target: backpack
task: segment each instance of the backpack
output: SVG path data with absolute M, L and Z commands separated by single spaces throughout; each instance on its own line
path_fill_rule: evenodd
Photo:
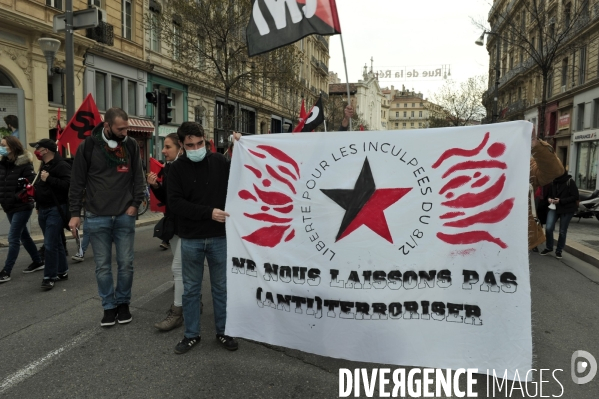
M 88 173 L 91 166 L 91 161 L 93 150 L 95 146 L 95 141 L 92 136 L 89 136 L 84 139 L 84 144 L 82 149 L 84 158 L 86 160 L 87 168 Z M 125 146 L 131 158 L 135 152 L 135 143 L 133 139 L 128 138 L 125 141 Z M 134 177 L 136 172 L 137 162 L 132 161 L 131 164 L 131 170 L 133 173 Z

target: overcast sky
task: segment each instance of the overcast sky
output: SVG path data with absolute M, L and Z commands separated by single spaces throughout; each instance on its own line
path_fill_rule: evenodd
M 378 80 L 381 87 L 393 85 L 398 89 L 404 84 L 407 88 L 422 92 L 428 98 L 445 82 L 441 79 L 422 78 L 422 71 L 440 68 L 444 65 L 450 65 L 451 78 L 459 82 L 475 75 L 487 75 L 489 58 L 486 47 L 475 46 L 474 42 L 482 32 L 472 24 L 471 19 L 486 21 L 493 0 L 336 0 L 343 37 L 350 83 L 362 79 L 363 66 L 367 63 L 369 70 L 371 64 L 370 57 L 374 58 L 374 70 L 393 70 L 392 76 L 397 72 L 404 70 L 404 80 L 394 78 Z M 329 70 L 337 73 L 342 82 L 346 81 L 339 35 L 331 36 L 329 52 Z M 419 73 L 418 79 L 405 77 L 405 72 L 416 69 Z

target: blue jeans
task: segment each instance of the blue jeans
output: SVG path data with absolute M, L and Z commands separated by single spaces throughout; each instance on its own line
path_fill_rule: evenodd
M 65 274 L 68 270 L 67 260 L 62 239 L 62 233 L 64 226 L 64 222 L 60 213 L 57 207 L 53 207 L 39 210 L 38 217 L 38 221 L 44 237 L 45 258 L 44 279 L 56 278 L 58 274 Z M 67 205 L 61 205 L 64 216 L 68 214 Z
M 567 231 L 570 222 L 574 214 L 575 213 L 561 214 L 557 215 L 556 210 L 549 210 L 547 217 L 546 226 L 546 249 L 553 250 L 554 235 L 553 235 L 556 222 L 559 217 L 560 220 L 559 235 L 556 248 L 556 252 L 561 253 L 565 247 Z
M 4 268 L 7 273 L 10 274 L 18 257 L 21 243 L 29 254 L 33 262 L 39 263 L 43 262 L 38 252 L 37 248 L 32 239 L 27 228 L 27 223 L 33 211 L 31 210 L 9 213 L 6 214 L 10 224 L 10 228 L 8 236 L 9 248 Z
M 129 304 L 131 299 L 131 293 L 133 278 L 134 241 L 136 216 L 130 216 L 124 213 L 118 216 L 99 216 L 86 211 L 86 228 L 93 249 L 96 266 L 96 277 L 99 294 L 102 300 L 102 305 L 105 310 L 116 308 L 119 304 Z M 112 271 L 112 242 L 115 244 L 118 269 L 116 289 L 115 290 Z
M 226 260 L 227 252 L 226 237 L 216 237 L 204 239 L 189 239 L 181 238 L 181 248 L 182 268 L 184 291 L 182 300 L 185 329 L 184 337 L 193 338 L 200 335 L 200 300 L 204 268 L 204 260 L 207 258 L 210 273 L 211 289 L 213 301 L 215 325 L 217 334 L 224 334 L 226 321 L 227 290 L 226 275 Z

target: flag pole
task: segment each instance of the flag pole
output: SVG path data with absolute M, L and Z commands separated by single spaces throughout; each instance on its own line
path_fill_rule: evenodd
M 348 106 L 350 103 L 350 91 L 349 80 L 348 76 L 346 59 L 345 54 L 344 45 L 343 41 L 342 34 L 338 35 L 340 36 L 342 51 L 344 65 L 346 78 L 347 92 L 348 98 L 347 96 Z M 349 124 L 349 131 L 352 131 L 352 122 L 350 117 Z

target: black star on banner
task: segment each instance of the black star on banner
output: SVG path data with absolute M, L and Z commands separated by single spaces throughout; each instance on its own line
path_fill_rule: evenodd
M 334 201 L 346 211 L 336 238 L 336 242 L 345 237 L 363 225 L 367 227 L 380 236 L 393 243 L 390 231 L 383 211 L 398 201 L 408 193 L 413 188 L 381 188 L 377 189 L 374 180 L 370 166 L 367 157 L 353 189 L 320 189 L 323 193 Z

